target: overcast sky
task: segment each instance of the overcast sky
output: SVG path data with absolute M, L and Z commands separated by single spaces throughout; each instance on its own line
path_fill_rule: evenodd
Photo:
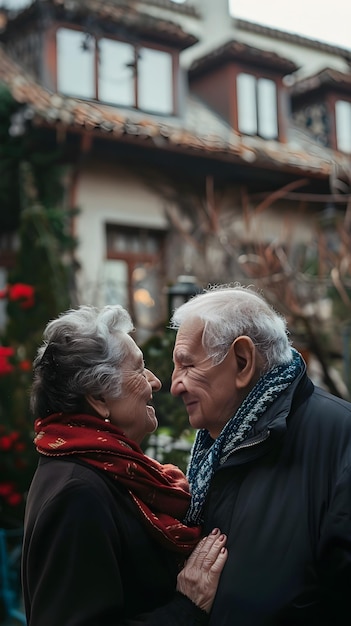
M 295 0 L 238 0 L 229 0 L 231 11 L 234 16 L 275 28 L 298 34 L 346 48 L 351 50 L 351 0 Z

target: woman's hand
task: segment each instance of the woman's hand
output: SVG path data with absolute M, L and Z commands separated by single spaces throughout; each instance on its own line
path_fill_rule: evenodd
M 188 597 L 201 609 L 209 613 L 212 606 L 221 573 L 227 558 L 227 550 L 224 546 L 227 539 L 225 535 L 221 534 L 219 529 L 214 529 L 211 534 L 201 540 L 186 562 L 184 567 L 177 576 L 177 590 Z

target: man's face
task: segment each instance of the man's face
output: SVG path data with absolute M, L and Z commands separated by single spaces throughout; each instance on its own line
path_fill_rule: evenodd
M 236 379 L 237 365 L 233 345 L 224 360 L 218 365 L 213 365 L 202 344 L 203 322 L 198 319 L 192 319 L 182 324 L 178 330 L 173 353 L 174 369 L 172 377 L 171 392 L 174 396 L 180 396 L 185 404 L 188 413 L 191 426 L 196 429 L 206 428 L 214 439 L 219 435 L 224 426 L 236 411 L 242 400 L 236 386 Z

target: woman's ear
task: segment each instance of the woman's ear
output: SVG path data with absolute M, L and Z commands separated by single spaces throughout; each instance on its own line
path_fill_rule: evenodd
M 103 418 L 105 418 L 109 416 L 109 411 L 104 398 L 100 396 L 87 395 L 85 398 L 89 405 L 93 408 L 95 412 Z
M 255 346 L 250 337 L 244 335 L 235 339 L 232 345 L 237 368 L 236 375 L 236 383 L 237 387 L 242 389 L 251 386 L 252 381 L 256 382 L 257 365 L 257 355 Z

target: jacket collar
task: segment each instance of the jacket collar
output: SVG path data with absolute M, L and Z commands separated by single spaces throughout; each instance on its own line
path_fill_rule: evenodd
M 312 393 L 314 389 L 314 385 L 307 375 L 306 370 L 306 365 L 294 382 L 283 392 L 260 418 L 252 429 L 252 431 L 245 441 L 238 445 L 226 462 L 219 469 L 227 467 L 230 465 L 236 465 L 253 460 L 263 455 L 276 446 L 284 435 L 287 429 L 287 424 L 297 409 Z
M 287 420 L 296 410 L 312 393 L 314 389 L 314 385 L 307 375 L 306 370 L 305 364 L 304 368 L 294 382 L 284 391 L 261 417 L 253 429 L 253 436 L 268 428 L 272 433 L 275 431 L 286 430 L 287 424 Z

